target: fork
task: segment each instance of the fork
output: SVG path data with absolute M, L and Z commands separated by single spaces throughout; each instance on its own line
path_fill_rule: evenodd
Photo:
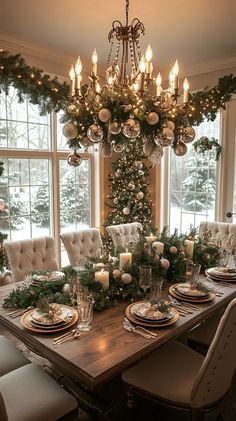
M 187 314 L 193 314 L 193 312 L 194 311 L 191 311 L 196 309 L 192 307 L 188 307 L 185 303 L 180 302 L 174 298 L 170 295 L 168 295 L 168 297 L 171 303 L 177 307 L 181 307 L 181 309 L 179 309 Z
M 148 334 L 154 337 L 155 338 L 159 336 L 155 333 L 139 325 L 133 326 L 132 324 L 126 316 L 124 319 L 124 321 L 127 325 L 128 326 L 131 328 L 138 329 L 142 330 L 143 332 Z
M 19 316 L 24 314 L 26 312 L 34 308 L 35 307 L 30 306 L 25 309 L 18 309 L 11 312 L 4 314 L 7 316 L 11 318 L 15 318 Z
M 53 342 L 53 345 L 60 345 L 67 341 L 72 339 L 76 339 L 80 337 L 81 336 L 81 332 L 74 332 L 76 333 L 72 333 L 72 334 L 65 337 L 60 340 L 56 341 Z

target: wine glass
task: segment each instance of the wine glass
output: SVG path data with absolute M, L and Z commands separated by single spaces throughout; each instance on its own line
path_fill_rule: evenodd
M 152 271 L 152 270 L 151 266 L 140 266 L 139 269 L 139 283 L 140 287 L 144 290 L 144 294 L 146 295 L 147 291 L 151 285 Z
M 150 300 L 152 304 L 157 304 L 160 300 L 161 302 L 162 289 L 163 281 L 164 281 L 163 277 L 157 277 L 151 281 L 151 289 Z

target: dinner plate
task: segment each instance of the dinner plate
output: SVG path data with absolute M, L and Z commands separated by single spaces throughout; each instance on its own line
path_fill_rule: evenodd
M 49 282 L 58 280 L 63 278 L 64 277 L 64 273 L 59 271 L 51 271 L 53 272 L 48 272 L 44 274 L 36 274 L 32 275 L 32 280 L 36 283 L 45 282 Z
M 213 280 L 220 281 L 236 282 L 236 274 L 232 275 L 229 273 L 223 275 L 223 274 L 216 273 L 216 272 L 212 270 L 215 268 L 210 268 L 212 269 L 206 269 L 205 271 L 206 275 L 213 279 Z
M 73 315 L 70 321 L 61 325 L 60 326 L 56 325 L 50 329 L 45 329 L 45 326 L 37 327 L 32 325 L 30 321 L 32 313 L 36 310 L 35 309 L 31 310 L 30 310 L 22 315 L 21 320 L 21 325 L 26 329 L 33 332 L 38 333 L 52 333 L 64 330 L 72 326 L 77 322 L 78 318 L 78 312 L 74 309 L 68 306 L 62 305 L 61 306 L 61 307 L 66 308 L 72 311 Z
M 208 293 L 195 289 L 191 289 L 191 288 L 189 283 L 179 283 L 181 284 L 177 284 L 175 290 L 180 294 L 185 296 L 199 299 L 200 298 L 206 298 L 208 297 Z
M 127 318 L 132 322 L 141 326 L 152 327 L 156 327 L 160 328 L 161 327 L 165 327 L 173 324 L 177 321 L 179 317 L 179 311 L 178 313 L 177 309 L 173 308 L 173 316 L 170 320 L 166 321 L 150 321 L 138 319 L 132 315 L 131 310 L 134 303 L 132 303 L 126 308 L 125 313 Z
M 131 307 L 131 313 L 133 316 L 143 320 L 154 322 L 160 322 L 169 320 L 173 317 L 173 313 L 171 310 L 169 314 L 167 312 L 165 313 L 161 312 L 151 305 L 151 303 L 147 301 L 136 303 Z
M 220 267 L 212 267 L 214 268 L 210 268 L 206 269 L 206 272 L 217 276 L 230 277 L 236 278 L 236 270 L 234 269 L 230 269 L 229 267 L 228 271 L 226 268 Z
M 56 325 L 46 325 L 38 324 L 38 323 L 33 320 L 35 319 L 29 318 L 29 320 L 30 324 L 36 328 L 37 328 L 45 330 L 55 330 L 55 328 L 59 327 L 64 326 L 69 323 L 62 322 Z
M 169 291 L 172 296 L 178 299 L 180 299 L 184 301 L 187 301 L 197 303 L 202 303 L 212 301 L 214 298 L 215 300 L 216 295 L 214 292 L 210 292 L 207 298 L 201 298 L 191 297 L 184 295 L 179 294 L 175 289 L 178 284 L 174 284 L 169 287 Z
M 61 324 L 62 322 L 66 323 L 70 321 L 73 315 L 72 309 L 57 305 L 59 309 L 59 310 L 55 316 L 58 318 L 53 321 L 48 314 L 38 309 L 34 309 L 33 314 L 32 312 L 31 317 L 34 321 L 35 322 L 40 325 L 47 325 L 45 326 L 51 325 L 49 326 Z

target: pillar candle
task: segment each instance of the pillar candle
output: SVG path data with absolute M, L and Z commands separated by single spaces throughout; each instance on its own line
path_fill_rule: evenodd
M 154 243 L 153 241 L 152 247 L 155 247 L 157 255 L 158 254 L 163 254 L 164 250 L 164 244 L 162 242 L 156 241 Z
M 124 253 L 120 253 L 120 259 L 119 266 L 120 270 L 124 270 L 122 269 L 127 265 L 131 266 L 132 262 L 132 253 L 131 253 L 127 251 Z
M 194 250 L 194 241 L 186 239 L 185 242 L 185 253 L 188 258 L 192 259 Z
M 95 280 L 101 283 L 104 290 L 109 288 L 109 272 L 102 269 L 101 271 L 95 272 Z
M 157 241 L 157 237 L 155 236 L 151 233 L 150 236 L 145 237 L 145 238 L 148 243 L 153 243 L 156 239 Z

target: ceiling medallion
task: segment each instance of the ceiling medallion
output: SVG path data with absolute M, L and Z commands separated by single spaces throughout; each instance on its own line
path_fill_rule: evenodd
M 143 147 L 144 155 L 149 158 L 154 165 L 159 163 L 163 153 L 163 148 L 171 146 L 177 156 L 183 156 L 187 151 L 186 144 L 193 141 L 195 137 L 195 132 L 189 122 L 193 108 L 189 101 L 189 82 L 185 77 L 183 85 L 183 95 L 179 94 L 179 67 L 177 59 L 170 73 L 168 86 L 165 90 L 162 86 L 162 78 L 159 72 L 156 78 L 153 77 L 152 50 L 149 44 L 144 55 L 142 55 L 139 41 L 145 30 L 144 26 L 140 20 L 136 18 L 129 24 L 129 0 L 126 0 L 126 22 L 124 26 L 117 19 L 112 23 L 112 27 L 108 35 L 110 46 L 106 71 L 106 82 L 102 87 L 98 73 L 98 56 L 95 48 L 92 57 L 92 69 L 89 78 L 90 84 L 82 84 L 82 63 L 80 56 L 70 71 L 70 94 L 66 106 L 64 120 L 63 134 L 67 137 L 69 146 L 75 150 L 82 148 L 86 150 L 93 144 L 101 144 L 100 151 L 104 157 L 110 157 L 113 152 L 122 152 L 131 141 L 138 141 Z

